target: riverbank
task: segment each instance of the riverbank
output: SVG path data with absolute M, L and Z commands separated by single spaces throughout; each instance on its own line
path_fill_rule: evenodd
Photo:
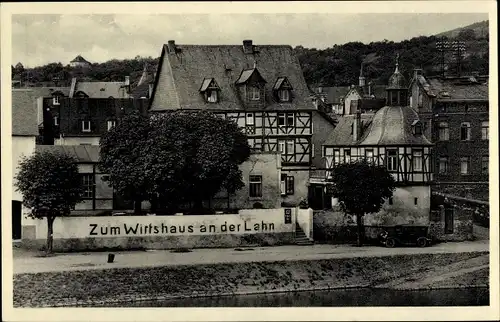
M 71 306 L 87 306 L 109 304 L 113 306 L 120 302 L 126 307 L 128 302 L 181 298 L 264 293 L 357 288 L 424 289 L 464 287 L 487 287 L 489 276 L 489 253 L 483 251 L 475 252 L 433 253 L 421 254 L 334 258 L 326 259 L 250 262 L 164 266 L 115 268 L 111 269 L 92 269 L 18 274 L 14 275 L 14 307 Z

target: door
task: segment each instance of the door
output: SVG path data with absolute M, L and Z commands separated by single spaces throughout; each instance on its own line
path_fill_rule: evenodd
M 453 219 L 454 212 L 452 208 L 445 208 L 445 234 L 453 234 L 454 230 L 454 217 Z
M 12 201 L 12 239 L 17 240 L 21 239 L 21 228 L 22 216 L 22 205 L 20 201 Z
M 320 210 L 324 208 L 323 201 L 323 185 L 311 184 L 309 187 L 309 207 L 313 209 L 314 210 Z

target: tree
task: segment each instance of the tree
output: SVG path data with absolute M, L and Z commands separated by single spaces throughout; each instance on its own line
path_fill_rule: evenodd
M 21 192 L 23 196 L 23 204 L 27 207 L 31 209 L 30 217 L 40 219 L 47 218 L 47 239 L 46 252 L 51 253 L 53 249 L 53 222 L 58 217 L 68 215 L 77 203 L 81 202 L 83 193 L 83 187 L 78 171 L 77 160 L 71 156 L 57 152 L 46 151 L 42 153 L 37 152 L 30 157 L 24 157 L 19 166 L 19 172 L 16 176 L 16 182 L 17 190 Z
M 134 209 L 136 214 L 141 213 L 141 202 L 148 199 L 148 191 L 150 187 L 147 176 L 148 172 L 152 170 L 150 166 L 146 161 L 148 158 L 148 149 L 151 147 L 145 146 L 151 127 L 151 123 L 149 118 L 139 113 L 133 113 L 122 118 L 117 125 L 101 137 L 100 142 L 100 161 L 99 166 L 102 171 L 107 174 L 106 180 L 115 191 L 127 200 L 134 201 Z
M 154 211 L 160 200 L 165 207 L 172 209 L 184 203 L 194 203 L 196 208 L 201 208 L 202 201 L 211 198 L 223 188 L 232 193 L 243 186 L 241 171 L 238 166 L 249 158 L 250 150 L 246 137 L 234 122 L 220 118 L 209 112 L 175 111 L 169 113 L 153 115 L 149 117 L 137 115 L 127 116 L 114 128 L 101 138 L 100 165 L 101 170 L 109 175 L 109 183 L 117 192 L 129 197 L 134 196 L 136 203 L 136 213 L 140 212 L 140 201 L 149 200 Z
M 365 214 L 377 213 L 386 199 L 391 197 L 395 188 L 395 181 L 392 176 L 384 166 L 380 166 L 370 163 L 363 159 L 352 163 L 344 163 L 337 165 L 332 169 L 331 184 L 329 185 L 330 193 L 338 199 L 343 211 L 356 216 L 357 228 L 357 245 L 361 247 L 363 240 L 363 230 L 362 219 Z
M 193 202 L 196 208 L 201 208 L 202 201 L 211 198 L 222 189 L 226 189 L 230 194 L 243 187 L 242 177 L 239 165 L 249 158 L 250 150 L 246 135 L 242 133 L 235 122 L 223 119 L 209 112 L 193 112 L 177 111 L 158 116 L 151 137 L 154 142 L 149 142 L 157 148 L 152 155 L 157 156 L 155 160 L 168 160 L 172 162 L 171 166 L 166 167 L 164 162 L 156 164 L 155 182 L 164 187 L 176 187 L 168 190 L 170 195 L 166 199 Z M 157 193 L 164 194 L 166 190 L 161 190 Z
M 472 40 L 476 38 L 476 32 L 473 30 L 475 29 L 463 29 L 458 33 L 457 38 L 461 40 Z

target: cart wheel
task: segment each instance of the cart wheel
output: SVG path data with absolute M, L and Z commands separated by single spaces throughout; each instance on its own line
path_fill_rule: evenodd
M 395 239 L 391 238 L 388 238 L 385 242 L 386 247 L 390 248 L 394 248 L 396 244 L 396 243 Z
M 423 237 L 421 237 L 417 239 L 417 245 L 420 247 L 426 247 L 427 245 L 427 239 Z

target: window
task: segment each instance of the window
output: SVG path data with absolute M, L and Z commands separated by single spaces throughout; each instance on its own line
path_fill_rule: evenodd
M 252 86 L 250 88 L 250 100 L 260 100 L 260 89 L 258 87 Z
M 350 149 L 346 149 L 348 150 L 344 150 L 344 157 L 345 163 L 350 163 L 351 161 L 351 153 Z
M 440 122 L 438 126 L 438 135 L 439 141 L 448 141 L 449 139 L 449 127 L 447 122 Z
M 416 150 L 418 151 L 413 151 L 412 161 L 413 167 L 413 171 L 422 171 L 422 151 L 420 151 Z
M 449 170 L 449 161 L 448 157 L 439 157 L 439 161 L 438 165 L 439 173 L 442 174 L 447 174 Z
M 59 96 L 54 96 L 53 99 L 53 105 L 60 105 Z
M 83 174 L 81 178 L 82 178 L 82 184 L 84 189 L 83 198 L 93 198 L 93 188 L 94 184 L 93 179 L 94 178 L 93 174 Z
M 489 140 L 489 121 L 485 121 L 481 122 L 481 139 L 484 140 Z
M 418 121 L 418 122 L 415 123 L 414 127 L 414 131 L 415 135 L 422 135 L 422 123 Z
M 489 172 L 489 156 L 483 156 L 481 160 L 481 170 L 482 174 L 488 174 Z
M 444 229 L 446 234 L 453 234 L 454 230 L 454 218 L 453 209 L 451 208 L 446 208 L 445 211 L 445 225 Z
M 281 126 L 293 127 L 294 125 L 294 116 L 296 116 L 292 113 L 278 113 L 278 125 Z
M 461 124 L 460 138 L 462 141 L 466 141 L 470 140 L 470 124 L 471 123 L 465 122 Z
M 278 142 L 278 149 L 280 153 L 285 154 L 286 152 L 286 148 L 285 141 L 282 141 Z
M 280 101 L 283 102 L 288 102 L 290 99 L 290 93 L 288 89 L 282 89 L 278 91 L 278 96 Z
M 254 114 L 252 113 L 247 113 L 246 116 L 246 125 L 254 125 Z
M 422 107 L 423 105 L 423 96 L 421 92 L 418 96 L 418 107 Z
M 295 151 L 295 142 L 292 140 L 288 140 L 286 144 L 286 154 L 289 155 L 293 155 Z
M 294 178 L 293 176 L 289 176 L 285 174 L 282 174 L 281 177 L 281 194 L 284 195 L 293 195 L 294 193 Z
M 339 149 L 335 149 L 334 152 L 334 163 L 335 165 L 340 164 L 340 151 Z
M 460 159 L 460 173 L 461 175 L 465 175 L 469 174 L 470 162 L 470 158 L 468 157 L 463 157 L 461 158 Z
M 214 89 L 210 90 L 207 90 L 207 102 L 212 103 L 217 103 L 218 99 L 218 91 Z
M 393 149 L 389 149 L 391 150 L 387 150 L 387 169 L 390 171 L 397 171 L 398 169 L 398 159 L 397 150 Z
M 416 196 L 414 199 L 414 205 L 418 205 L 418 199 Z
M 373 151 L 372 149 L 368 149 L 366 150 L 365 151 L 365 157 L 367 162 L 373 162 Z
M 249 196 L 259 198 L 257 197 L 262 197 L 262 176 L 260 175 L 250 175 L 249 180 Z
M 388 201 L 389 205 L 393 205 L 393 199 L 391 196 Z
M 82 132 L 91 132 L 91 125 L 90 121 L 82 121 Z
M 286 120 L 285 113 L 278 113 L 278 125 L 281 126 L 285 126 L 286 124 Z
M 286 179 L 286 194 L 289 195 L 293 195 L 294 193 L 294 177 L 292 176 L 287 176 Z
M 112 120 L 108 120 L 107 123 L 107 127 L 108 131 L 116 125 L 116 121 Z
M 54 116 L 53 120 L 54 118 L 54 125 L 56 126 L 60 125 L 59 124 L 58 116 Z

